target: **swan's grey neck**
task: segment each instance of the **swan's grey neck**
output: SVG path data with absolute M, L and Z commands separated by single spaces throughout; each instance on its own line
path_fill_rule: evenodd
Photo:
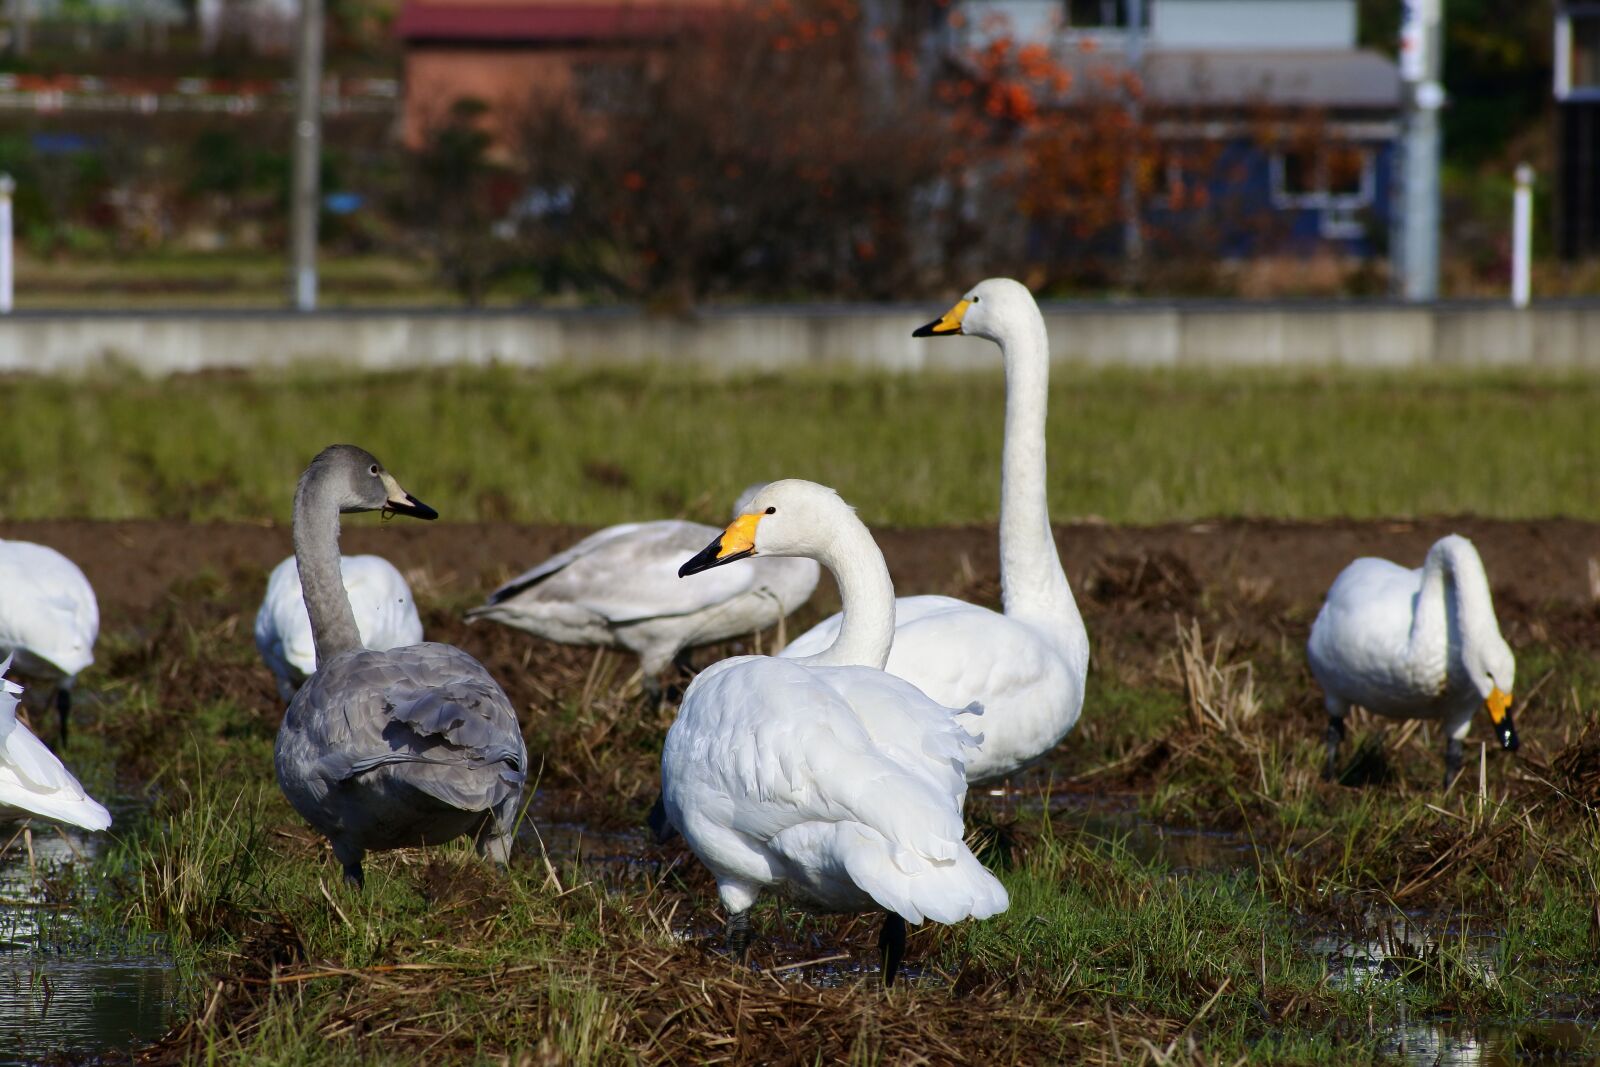
M 892 643 L 895 623 L 894 589 L 884 558 L 865 525 L 852 514 L 836 527 L 834 537 L 813 556 L 832 573 L 838 586 L 841 603 L 841 625 L 833 644 L 813 656 L 801 658 L 800 662 L 822 666 L 866 666 L 882 670 L 886 666 Z
M 1461 545 L 1447 543 L 1431 549 L 1423 567 L 1423 577 L 1415 610 L 1411 639 L 1414 652 L 1420 655 L 1436 654 L 1439 648 L 1453 646 L 1458 655 L 1461 649 L 1498 636 L 1498 624 L 1494 613 L 1487 575 L 1477 554 Z
M 342 578 L 339 545 L 340 506 L 335 489 L 312 468 L 302 478 L 296 491 L 293 520 L 293 537 L 297 567 L 314 639 L 318 669 L 339 653 L 363 647 L 360 635 Z
M 1048 341 L 1042 317 L 1030 307 L 1031 314 L 999 340 L 1006 372 L 1006 407 L 1001 482 L 1000 559 L 1004 613 L 1042 626 L 1049 634 L 1082 633 L 1081 617 L 1059 559 L 1049 519 L 1046 483 L 1046 427 L 1049 375 Z

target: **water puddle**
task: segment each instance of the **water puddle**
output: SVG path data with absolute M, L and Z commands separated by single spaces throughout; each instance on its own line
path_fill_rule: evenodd
M 1541 1020 L 1518 1025 L 1504 1024 L 1464 1027 L 1448 1022 L 1413 1024 L 1400 1028 L 1385 1051 L 1410 1067 L 1507 1067 L 1511 1065 L 1593 1063 L 1600 1054 L 1600 1037 L 1594 1024 L 1572 1020 Z
M 149 948 L 118 937 L 97 940 L 69 908 L 51 902 L 43 881 L 69 863 L 90 861 L 104 839 L 98 835 L 76 835 L 70 840 L 52 825 L 33 823 L 33 871 L 20 836 L 0 861 L 0 1065 L 32 1063 L 46 1057 L 89 1058 L 151 1042 L 167 1030 L 174 1017 L 177 981 L 171 962 Z M 0 822 L 0 845 L 10 840 L 18 825 Z

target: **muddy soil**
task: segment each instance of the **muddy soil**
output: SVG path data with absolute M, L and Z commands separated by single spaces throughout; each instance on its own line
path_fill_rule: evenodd
M 1292 614 L 1313 613 L 1327 587 L 1343 566 L 1360 555 L 1378 555 L 1418 566 L 1431 542 L 1452 531 L 1472 538 L 1485 561 L 1502 614 L 1589 611 L 1600 596 L 1600 549 L 1600 524 L 1573 520 L 1503 521 L 1469 518 L 1375 522 L 1276 522 L 1226 521 L 1144 527 L 1079 524 L 1057 526 L 1057 541 L 1071 581 L 1089 615 L 1097 604 L 1112 612 L 1181 608 L 1184 597 L 1234 591 L 1245 608 Z M 245 569 L 264 572 L 291 551 L 289 531 L 281 526 L 225 523 L 36 521 L 0 523 L 0 538 L 38 541 L 56 547 L 82 566 L 97 591 L 105 627 L 114 628 L 145 613 L 167 596 L 174 585 L 206 571 L 232 578 Z M 467 600 L 590 532 L 584 527 L 435 523 L 347 519 L 341 547 L 348 553 L 376 552 L 425 579 L 418 599 Z M 900 594 L 965 588 L 980 598 L 998 596 L 997 531 L 988 525 L 934 529 L 876 529 Z M 830 589 L 823 589 L 812 603 L 813 610 L 832 611 L 837 604 Z

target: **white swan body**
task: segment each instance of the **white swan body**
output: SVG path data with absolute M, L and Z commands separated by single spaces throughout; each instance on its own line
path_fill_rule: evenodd
M 516 715 L 506 695 L 481 664 L 459 648 L 440 643 L 422 643 L 383 651 L 364 649 L 341 575 L 338 536 L 341 511 L 380 510 L 432 519 L 438 514 L 410 496 L 368 452 L 348 445 L 334 445 L 317 455 L 300 479 L 294 506 L 295 555 L 315 643 L 317 670 L 296 693 L 285 712 L 275 745 L 275 771 L 282 791 L 296 811 L 329 840 L 348 880 L 364 884 L 362 861 L 367 851 L 441 843 L 471 835 L 480 852 L 504 864 L 508 858 L 528 762 Z
M 294 556 L 289 556 L 272 570 L 255 622 L 254 635 L 257 650 L 274 676 L 283 699 L 288 702 L 302 683 L 316 670 L 315 645 Z M 380 651 L 421 642 L 424 633 L 411 590 L 403 575 L 388 561 L 376 555 L 341 556 L 340 569 L 364 648 Z
M 770 627 L 802 605 L 816 588 L 821 569 L 810 559 L 777 558 L 754 561 L 749 567 L 721 570 L 693 583 L 679 580 L 677 566 L 721 531 L 711 526 L 677 519 L 617 525 L 599 531 L 494 590 L 484 605 L 467 612 L 468 620 L 489 619 L 559 643 L 621 648 L 637 653 L 648 688 L 682 650 L 734 638 Z
M 1378 558 L 1361 558 L 1348 565 L 1333 582 L 1312 629 L 1307 648 L 1310 667 L 1323 690 L 1330 721 L 1327 774 L 1331 776 L 1345 716 L 1353 704 L 1385 717 L 1440 719 L 1448 738 L 1447 777 L 1460 767 L 1461 744 L 1476 708 L 1486 707 L 1504 748 L 1516 749 L 1517 739 L 1510 711 L 1516 661 L 1500 632 L 1483 563 L 1468 539 L 1451 534 L 1432 545 L 1422 568 L 1409 569 Z
M 99 614 L 95 593 L 80 568 L 55 549 L 29 542 L 0 540 L 0 656 L 12 656 L 16 674 L 30 681 L 39 700 L 30 699 L 29 704 L 48 701 L 51 691 L 56 692 L 64 738 L 72 687 L 77 675 L 93 663 L 93 649 L 98 636 Z
M 833 491 L 809 482 L 788 479 L 767 486 L 743 515 L 682 569 L 688 575 L 749 555 L 809 554 L 829 567 L 839 584 L 846 619 L 835 643 L 802 661 L 752 656 L 721 661 L 695 677 L 666 740 L 662 757 L 662 799 L 667 818 L 715 877 L 731 938 L 762 888 L 774 888 L 819 911 L 885 911 L 885 980 L 892 980 L 907 923 L 989 917 L 1007 907 L 1007 893 L 964 844 L 961 812 L 966 792 L 965 763 L 978 743 L 959 723 L 957 713 L 882 670 L 894 629 L 892 583 L 871 535 Z
M 8 655 L 0 664 L 0 807 L 12 808 L 93 831 L 107 829 L 112 821 L 109 811 L 87 794 L 81 785 L 59 760 L 16 716 L 22 688 L 4 677 L 13 660 Z
M 966 765 L 967 780 L 975 783 L 1006 777 L 1043 758 L 1075 726 L 1082 709 L 1089 658 L 1088 636 L 1059 559 L 1049 523 L 1045 481 L 1049 351 L 1042 317 L 1028 289 L 1010 279 L 990 279 L 979 284 L 943 318 L 915 332 L 919 336 L 973 335 L 994 341 L 1001 349 L 1007 376 L 1006 420 L 1002 472 L 1000 546 L 1003 613 L 945 596 L 914 596 L 897 599 L 895 632 L 886 670 L 909 681 L 938 703 L 950 706 L 981 705 L 983 743 Z M 816 654 L 836 638 L 841 618 L 836 614 L 797 638 L 780 655 L 799 658 Z

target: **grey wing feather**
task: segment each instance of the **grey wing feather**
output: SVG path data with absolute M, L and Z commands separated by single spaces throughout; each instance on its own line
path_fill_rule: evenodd
M 520 792 L 528 760 L 511 702 L 478 661 L 453 646 L 427 643 L 381 652 L 363 650 L 336 658 L 310 680 L 290 709 L 304 721 L 309 746 L 320 750 L 315 773 L 328 780 L 345 780 L 385 766 L 410 765 L 407 779 L 417 788 L 462 810 L 482 810 L 499 804 L 508 789 Z

